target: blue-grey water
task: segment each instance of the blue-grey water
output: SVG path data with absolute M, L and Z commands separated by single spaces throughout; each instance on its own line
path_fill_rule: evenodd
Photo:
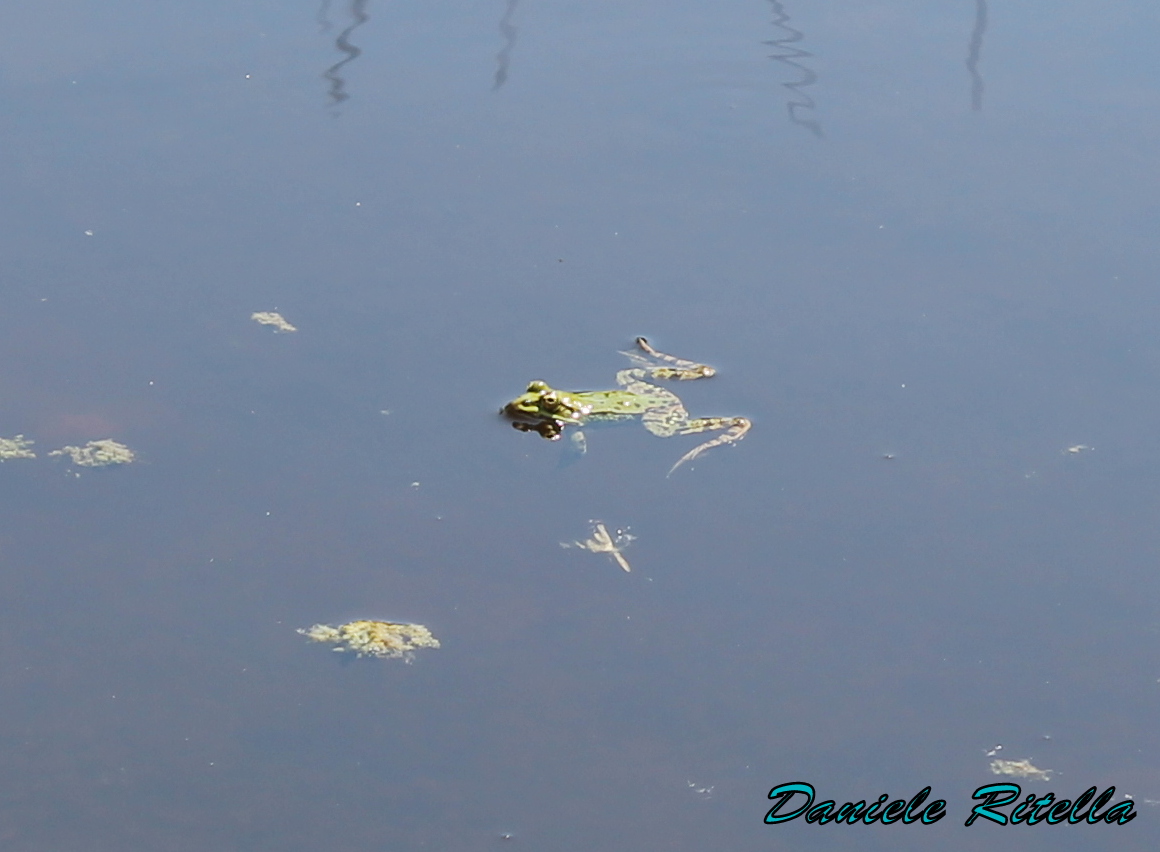
M 384 849 L 654 850 L 1155 849 L 1160 839 L 1160 305 L 1157 8 L 1148 3 L 846 2 L 633 3 L 580 0 L 66 2 L 10 6 L 0 33 L 0 436 L 33 438 L 40 458 L 0 464 L 0 847 L 9 852 Z M 635 336 L 718 369 L 716 378 L 676 388 L 692 414 L 750 417 L 749 436 L 664 476 L 696 438 L 657 439 L 635 424 L 589 433 L 587 456 L 567 465 L 558 445 L 512 430 L 495 411 L 537 377 L 564 388 L 610 388 Z M 1138 817 L 1126 826 L 964 826 L 977 786 L 1006 780 L 1071 799 L 1093 784 L 1133 798 Z M 838 803 L 934 789 L 949 815 L 933 826 L 763 825 L 770 787 L 805 780 Z M 443 643 L 414 659 L 345 661 L 294 630 L 357 617 L 425 623 Z M 131 445 L 140 461 L 124 468 L 80 471 L 46 451 L 104 437 Z M 592 518 L 633 532 L 628 574 L 604 556 L 558 546 L 590 534 Z M 1053 771 L 1050 782 L 993 776 L 988 750 Z M 249 317 L 273 309 L 300 330 L 278 335 Z

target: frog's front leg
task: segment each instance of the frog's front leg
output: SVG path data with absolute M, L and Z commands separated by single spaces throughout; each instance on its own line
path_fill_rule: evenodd
M 722 434 L 695 447 L 680 458 L 667 473 L 668 477 L 683 464 L 694 459 L 703 453 L 713 448 L 727 444 L 734 444 L 741 440 L 750 429 L 752 424 L 748 419 L 741 417 L 726 418 L 712 417 L 691 420 L 676 430 L 675 434 L 684 435 L 710 431 L 725 430 Z

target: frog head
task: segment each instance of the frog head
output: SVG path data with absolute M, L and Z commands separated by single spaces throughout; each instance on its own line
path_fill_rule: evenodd
M 513 427 L 521 431 L 535 431 L 548 440 L 558 440 L 565 426 L 580 424 L 591 411 L 591 406 L 580 402 L 571 394 L 551 388 L 547 383 L 538 380 L 530 383 L 525 393 L 509 403 L 499 412 L 512 420 Z

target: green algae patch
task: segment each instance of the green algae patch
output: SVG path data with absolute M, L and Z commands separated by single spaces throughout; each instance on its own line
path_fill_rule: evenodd
M 254 312 L 251 316 L 252 320 L 262 325 L 267 325 L 273 327 L 275 331 L 280 333 L 297 331 L 297 328 L 284 319 L 280 313 L 276 312 Z
M 1032 779 L 1045 782 L 1050 780 L 1053 770 L 1044 770 L 1033 765 L 1030 759 L 1016 760 L 1001 760 L 997 759 L 990 762 L 990 768 L 993 774 Z
M 360 657 L 401 658 L 408 662 L 412 662 L 415 650 L 425 648 L 440 648 L 440 643 L 424 625 L 368 620 L 356 620 L 337 627 L 321 624 L 317 624 L 307 629 L 298 629 L 298 633 L 315 642 L 333 645 L 332 651 L 353 653 Z
M 128 464 L 135 460 L 135 454 L 126 446 L 111 439 L 105 439 L 89 442 L 82 447 L 74 446 L 66 446 L 58 450 L 51 451 L 48 456 L 70 456 L 73 463 L 82 467 L 103 467 L 115 465 Z
M 603 553 L 608 555 L 626 572 L 631 572 L 631 567 L 621 551 L 636 537 L 627 533 L 627 530 L 617 530 L 613 536 L 603 522 L 593 520 L 593 537 L 585 541 L 560 542 L 561 548 L 579 548 L 595 553 Z
M 0 462 L 15 459 L 33 459 L 37 456 L 30 448 L 35 441 L 26 439 L 22 434 L 9 438 L 0 438 Z

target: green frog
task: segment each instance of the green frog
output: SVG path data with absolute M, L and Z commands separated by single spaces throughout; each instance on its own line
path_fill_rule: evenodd
M 558 440 L 567 426 L 581 427 L 585 424 L 638 418 L 650 433 L 662 437 L 720 431 L 719 435 L 698 445 L 681 457 L 669 471 L 670 475 L 679 467 L 715 447 L 740 441 L 751 428 L 751 421 L 741 417 L 690 418 L 680 399 L 673 392 L 650 382 L 655 379 L 690 380 L 712 377 L 716 372 L 712 367 L 667 355 L 653 348 L 644 337 L 637 337 L 636 342 L 639 351 L 623 352 L 636 366 L 618 372 L 616 378 L 618 388 L 613 390 L 571 392 L 558 390 L 539 380 L 530 383 L 525 393 L 507 404 L 500 412 L 512 420 L 513 427 L 521 431 L 535 431 L 548 440 Z

